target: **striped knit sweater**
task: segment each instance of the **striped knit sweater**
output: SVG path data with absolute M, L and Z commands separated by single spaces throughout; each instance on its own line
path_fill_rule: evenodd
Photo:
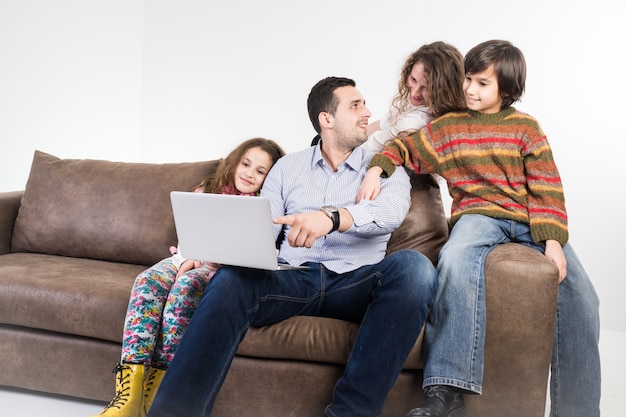
M 397 166 L 402 165 L 418 173 L 437 173 L 446 179 L 452 199 L 451 220 L 453 224 L 464 214 L 480 214 L 496 218 L 515 220 L 529 224 L 534 241 L 538 244 L 552 238 L 564 245 L 568 239 L 567 217 L 561 180 L 546 137 L 535 118 L 510 107 L 496 114 L 485 114 L 470 110 L 462 112 L 449 113 L 433 121 L 418 132 L 401 140 L 397 138 L 387 144 L 383 152 L 373 155 L 371 166 L 380 166 L 387 176 L 392 174 Z

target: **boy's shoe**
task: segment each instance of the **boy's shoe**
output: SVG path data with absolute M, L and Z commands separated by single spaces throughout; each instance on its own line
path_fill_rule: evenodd
M 467 417 L 466 409 L 464 403 L 462 391 L 451 386 L 441 385 L 434 386 L 429 386 L 424 389 L 425 394 L 425 398 L 420 406 L 410 411 L 406 417 Z

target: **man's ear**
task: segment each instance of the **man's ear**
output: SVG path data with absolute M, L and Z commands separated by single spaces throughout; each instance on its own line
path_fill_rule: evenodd
M 329 113 L 325 112 L 320 112 L 318 116 L 318 121 L 321 127 L 330 128 L 332 128 L 334 120 L 333 116 Z

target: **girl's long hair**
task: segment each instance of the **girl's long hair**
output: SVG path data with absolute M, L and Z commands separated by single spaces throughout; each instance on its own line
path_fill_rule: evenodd
M 422 46 L 408 57 L 403 66 L 398 84 L 398 91 L 392 101 L 392 108 L 396 109 L 398 116 L 408 110 L 410 102 L 410 91 L 407 85 L 407 80 L 415 64 L 422 63 L 426 79 L 428 91 L 427 104 L 432 115 L 438 117 L 450 111 L 462 110 L 466 108 L 466 102 L 463 90 L 463 84 L 465 76 L 463 55 L 453 46 L 444 42 L 438 41 Z
M 227 186 L 234 186 L 233 181 L 235 171 L 242 158 L 249 149 L 257 147 L 268 153 L 272 162 L 272 166 L 281 157 L 285 154 L 282 148 L 272 140 L 258 137 L 247 140 L 243 142 L 233 150 L 224 158 L 220 159 L 216 170 L 205 177 L 200 184 L 194 187 L 194 190 L 200 188 L 206 193 L 212 193 L 217 194 L 222 193 Z

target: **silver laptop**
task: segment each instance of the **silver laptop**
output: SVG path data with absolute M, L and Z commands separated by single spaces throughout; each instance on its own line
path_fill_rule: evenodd
M 290 265 L 278 261 L 269 200 L 262 197 L 257 197 L 175 191 L 170 194 L 180 252 L 184 258 L 230 265 L 268 270 L 302 269 L 307 267 Z

